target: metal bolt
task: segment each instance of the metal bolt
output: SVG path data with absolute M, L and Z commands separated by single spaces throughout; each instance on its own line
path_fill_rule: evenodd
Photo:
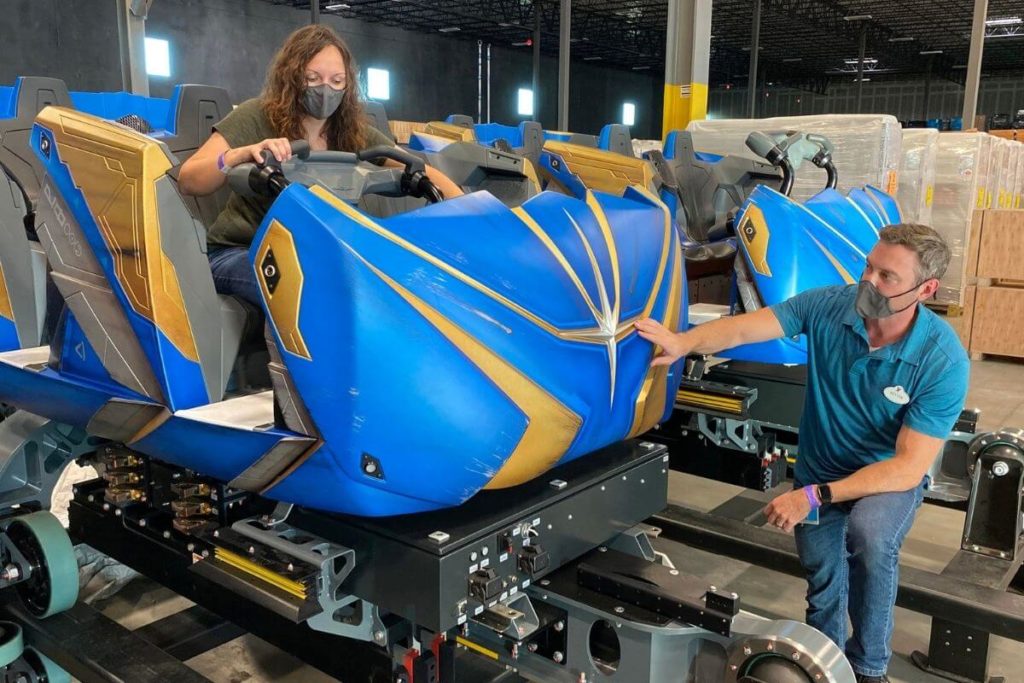
M 88 502 L 94 502 L 95 498 L 95 496 L 91 494 L 87 497 Z
M 188 543 L 186 547 L 188 552 L 193 552 L 195 548 L 195 544 L 193 543 Z
M 1008 464 L 1002 461 L 996 461 L 992 466 L 992 472 L 994 476 L 999 477 L 1004 476 L 1009 473 L 1009 468 Z
M 122 510 L 120 509 L 116 509 L 115 511 L 115 515 L 116 517 L 120 517 L 122 514 Z
M 745 646 L 744 645 L 743 650 L 744 655 L 748 656 L 752 654 L 752 650 L 749 646 Z
M 730 666 L 730 670 L 735 671 L 738 669 L 738 665 L 733 664 L 731 665 Z
M 679 571 L 675 569 L 671 569 L 669 573 L 671 574 L 669 575 L 677 576 L 679 575 Z
M 600 546 L 598 549 L 601 553 L 607 552 L 608 548 L 604 546 Z
M 555 651 L 552 656 L 553 661 L 557 663 L 561 663 L 564 659 L 564 654 L 560 651 Z
M 799 661 L 801 656 L 799 652 L 793 652 L 792 657 L 793 661 Z
M 564 630 L 564 626 L 565 626 L 563 621 L 559 621 L 554 624 L 554 629 L 556 632 L 560 632 Z
M 108 511 L 110 510 L 110 506 L 108 503 L 104 503 L 102 507 L 102 508 L 104 511 Z
M 9 564 L 0 573 L 0 579 L 11 582 L 17 581 L 20 577 L 21 573 L 17 565 Z
M 527 648 L 529 652 L 533 653 L 537 651 L 538 647 L 537 643 L 533 642 L 529 642 L 531 643 L 528 643 Z
M 288 571 L 294 571 L 294 567 L 293 563 L 288 563 L 287 568 Z
M 568 520 L 572 520 L 573 519 L 573 515 L 571 514 L 568 515 Z
M 712 584 L 709 588 L 710 592 L 717 592 L 717 587 L 713 585 Z
M 168 539 L 172 536 L 171 535 L 170 531 L 164 531 L 162 534 L 162 535 L 164 539 Z
M 547 579 L 543 579 L 540 581 L 540 585 L 544 586 L 548 586 L 550 583 L 551 582 Z
M 378 644 L 383 644 L 385 640 L 385 634 L 383 630 L 374 631 L 373 636 L 374 641 Z
M 624 607 L 620 606 L 616 606 L 614 609 L 615 613 L 620 614 L 624 613 Z
M 208 558 L 209 556 L 209 551 L 204 549 L 201 554 L 202 557 L 204 558 Z
M 766 647 L 767 650 L 770 651 L 774 651 L 774 644 L 772 643 L 768 643 Z
M 146 527 L 147 525 L 147 520 L 143 518 L 144 519 L 140 519 L 138 523 L 140 527 Z
M 253 546 L 249 546 L 248 550 L 249 554 L 255 554 L 255 547 Z

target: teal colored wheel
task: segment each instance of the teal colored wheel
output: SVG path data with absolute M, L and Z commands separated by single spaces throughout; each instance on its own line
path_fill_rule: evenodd
M 20 626 L 12 622 L 4 621 L 0 621 L 0 667 L 6 667 L 20 657 L 24 649 L 23 636 L 22 630 Z
M 31 647 L 27 647 L 24 652 L 24 660 L 26 664 L 36 676 L 36 680 L 40 683 L 71 683 L 71 676 L 64 669 L 37 650 Z M 27 676 L 25 680 L 30 680 Z
M 68 609 L 76 603 L 78 595 L 78 570 L 77 561 L 67 533 L 55 516 L 45 510 L 17 517 L 8 525 L 6 533 L 15 546 L 27 559 L 30 571 L 28 578 L 17 584 L 16 588 L 22 601 L 30 612 L 37 617 L 44 618 Z

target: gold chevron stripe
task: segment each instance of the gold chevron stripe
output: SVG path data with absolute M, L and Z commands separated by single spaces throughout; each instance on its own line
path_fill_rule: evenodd
M 273 220 L 258 248 L 255 261 L 257 268 L 257 280 L 269 310 L 271 322 L 276 329 L 286 350 L 291 353 L 307 360 L 312 360 L 300 328 L 299 322 L 304 276 L 291 231 L 277 220 Z M 280 280 L 272 295 L 269 289 L 261 266 L 269 251 L 273 252 Z
M 838 261 L 829 250 L 824 247 L 814 236 L 808 233 L 808 235 L 819 249 L 828 259 L 832 265 L 843 279 L 846 284 L 854 284 L 856 281 L 842 265 Z
M 454 345 L 475 365 L 527 416 L 527 426 L 513 452 L 484 488 L 491 489 L 506 488 L 528 481 L 550 469 L 568 449 L 582 425 L 582 419 L 545 390 L 475 338 L 372 264 L 350 246 L 342 243 L 352 254 L 400 296 Z

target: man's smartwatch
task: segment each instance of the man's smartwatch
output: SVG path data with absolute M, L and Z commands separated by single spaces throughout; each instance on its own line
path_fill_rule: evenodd
M 832 503 L 832 493 L 829 484 L 820 484 L 816 486 L 818 497 L 822 505 L 827 505 Z
M 217 167 L 220 172 L 226 174 L 230 171 L 232 167 L 226 163 L 226 156 L 227 150 L 219 155 L 217 159 Z

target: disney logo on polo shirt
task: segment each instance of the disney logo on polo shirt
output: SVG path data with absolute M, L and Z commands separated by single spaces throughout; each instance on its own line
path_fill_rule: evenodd
M 899 405 L 905 405 L 909 403 L 910 397 L 902 385 L 884 387 L 883 394 L 887 400 Z

